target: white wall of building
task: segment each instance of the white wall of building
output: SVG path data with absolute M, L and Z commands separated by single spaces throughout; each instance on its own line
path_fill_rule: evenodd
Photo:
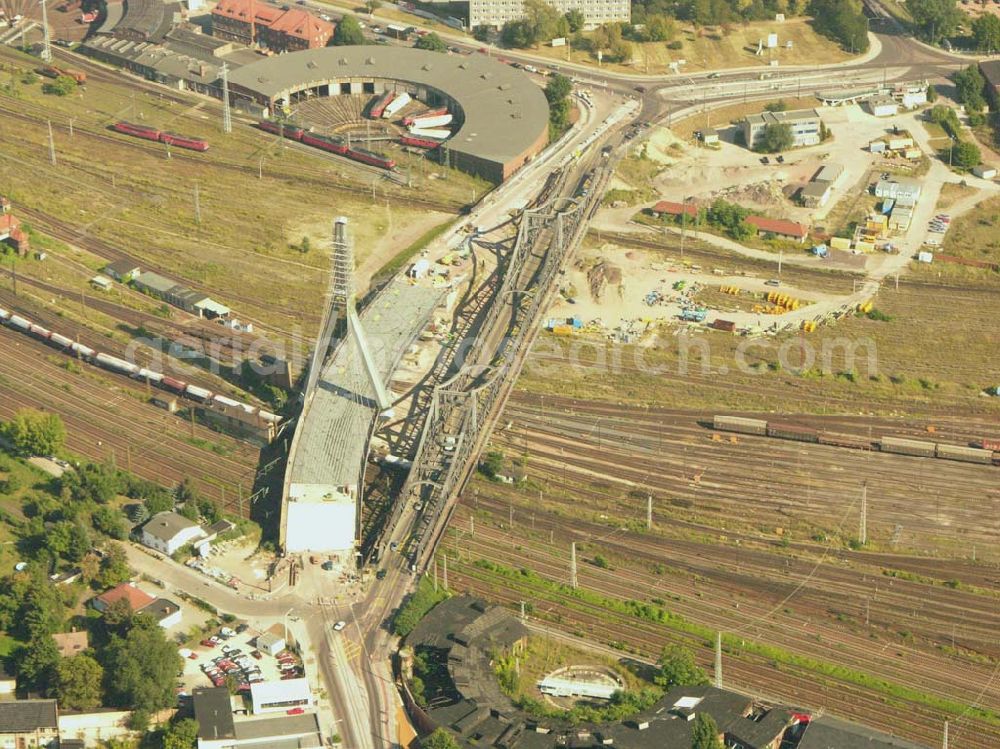
M 309 708 L 313 707 L 313 699 L 307 678 L 280 681 L 267 681 L 251 685 L 251 699 L 254 714 L 262 714 L 284 712 L 298 707 Z
M 147 546 L 168 555 L 171 555 L 186 544 L 204 535 L 200 527 L 194 525 L 194 527 L 183 529 L 167 542 L 165 542 L 155 536 L 150 534 L 143 530 L 142 539 L 142 543 Z
M 584 14 L 586 26 L 591 27 L 613 21 L 630 22 L 631 0 L 551 0 L 550 4 L 563 14 L 574 8 L 579 10 Z M 520 19 L 524 16 L 523 0 L 469 0 L 469 26 L 473 27 L 482 25 L 499 27 L 508 21 Z
M 315 552 L 340 554 L 342 563 L 354 554 L 356 533 L 357 513 L 356 500 L 343 495 L 334 495 L 330 501 L 315 501 L 302 489 L 302 485 L 291 485 L 287 507 L 286 534 L 286 550 L 290 553 Z

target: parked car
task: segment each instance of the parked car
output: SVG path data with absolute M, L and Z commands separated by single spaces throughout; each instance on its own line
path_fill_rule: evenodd
M 208 648 L 214 648 L 218 644 L 208 639 L 204 639 L 200 641 L 201 645 Z
M 249 629 L 249 625 L 245 623 L 241 623 L 235 628 L 236 634 L 241 634 Z
M 252 657 L 257 660 L 261 660 L 263 656 L 259 650 L 252 650 L 250 653 L 251 657 Z
M 376 579 L 381 580 L 385 578 L 387 573 L 386 569 L 381 569 L 377 571 L 376 575 Z
M 338 632 L 343 630 L 346 626 L 346 621 L 337 621 L 333 626 L 333 630 Z

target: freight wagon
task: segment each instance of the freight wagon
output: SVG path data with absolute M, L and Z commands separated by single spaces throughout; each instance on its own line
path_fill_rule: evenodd
M 938 443 L 936 446 L 936 457 L 944 459 L 983 464 L 992 464 L 994 457 L 994 453 L 990 450 L 961 446 L 950 445 Z
M 64 348 L 70 348 L 73 342 L 72 339 L 54 332 L 49 337 L 50 342 Z
M 47 341 L 50 337 L 52 333 L 48 329 L 34 323 L 29 324 L 28 332 L 33 336 L 38 339 Z
M 410 129 L 410 134 L 415 137 L 427 139 L 445 140 L 451 136 L 451 131 L 443 128 L 422 128 L 414 127 Z
M 98 365 L 110 370 L 130 375 L 134 375 L 138 373 L 139 367 L 131 362 L 103 353 L 97 353 L 94 359 Z
M 3 308 L 0 308 L 0 321 L 6 321 L 10 319 L 11 313 Z
M 767 431 L 767 422 L 763 420 L 741 417 L 716 415 L 713 422 L 714 428 L 721 431 L 726 431 L 757 435 L 766 435 Z
M 188 384 L 185 389 L 185 393 L 196 400 L 203 402 L 207 402 L 212 397 L 213 393 L 206 389 L 190 384 Z
M 394 115 L 405 107 L 411 100 L 411 96 L 405 92 L 394 97 L 385 107 L 381 116 L 385 119 L 391 119 Z
M 853 435 L 822 431 L 818 435 L 818 443 L 827 445 L 852 449 L 870 450 L 872 447 L 872 441 L 868 438 Z
M 814 443 L 818 443 L 818 434 L 817 430 L 794 425 L 771 422 L 767 422 L 766 434 L 770 437 L 805 442 Z
M 27 333 L 31 325 L 30 321 L 16 315 L 10 315 L 8 322 L 11 326 L 19 329 Z
M 982 449 L 996 452 L 1000 452 L 1000 439 L 992 438 L 984 438 L 979 441 L 978 446 Z
M 96 354 L 95 350 L 77 342 L 73 342 L 70 347 L 71 351 L 79 357 L 88 360 L 93 360 Z
M 882 437 L 879 443 L 882 452 L 924 457 L 936 457 L 935 444 L 928 442 L 903 438 L 893 437 Z
M 426 116 L 415 118 L 411 124 L 411 128 L 434 128 L 444 126 L 450 124 L 454 117 L 448 113 L 432 116 Z
M 440 107 L 442 108 L 433 109 L 414 115 L 406 117 L 402 120 L 402 124 L 407 127 L 413 125 L 416 121 L 441 115 L 449 114 L 447 107 Z

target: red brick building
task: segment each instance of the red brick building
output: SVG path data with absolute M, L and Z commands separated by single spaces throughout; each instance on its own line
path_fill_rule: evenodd
M 20 221 L 11 213 L 11 204 L 7 198 L 0 196 L 0 242 L 8 242 L 20 256 L 27 255 L 30 248 L 28 235 L 22 230 Z
M 251 46 L 254 42 L 278 53 L 325 47 L 334 31 L 334 25 L 315 16 L 300 8 L 285 10 L 268 5 L 258 0 L 221 0 L 212 13 L 212 34 L 218 38 Z

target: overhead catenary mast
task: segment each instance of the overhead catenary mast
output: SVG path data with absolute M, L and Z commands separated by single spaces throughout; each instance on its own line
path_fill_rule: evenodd
M 43 32 L 43 47 L 41 53 L 41 59 L 47 63 L 52 63 L 52 53 L 51 48 L 50 33 L 47 14 L 46 0 L 41 0 L 41 5 Z

